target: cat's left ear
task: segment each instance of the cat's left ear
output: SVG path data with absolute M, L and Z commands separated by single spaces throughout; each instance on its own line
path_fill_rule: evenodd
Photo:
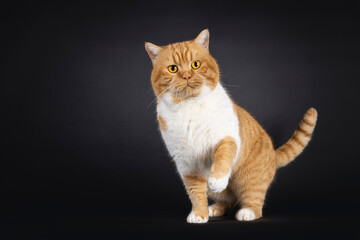
M 160 53 L 162 49 L 162 48 L 154 44 L 147 42 L 145 42 L 145 48 L 152 62 L 154 63 L 157 57 Z
M 194 41 L 199 45 L 201 46 L 207 50 L 209 49 L 209 31 L 210 30 L 206 29 L 204 30 L 198 35 Z

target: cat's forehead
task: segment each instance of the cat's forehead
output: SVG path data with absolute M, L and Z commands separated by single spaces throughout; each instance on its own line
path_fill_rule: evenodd
M 174 62 L 176 64 L 180 64 L 184 62 L 189 62 L 194 60 L 201 55 L 202 52 L 198 45 L 190 41 L 186 41 L 188 42 L 182 42 L 171 44 L 166 47 L 167 52 L 166 56 L 166 60 Z

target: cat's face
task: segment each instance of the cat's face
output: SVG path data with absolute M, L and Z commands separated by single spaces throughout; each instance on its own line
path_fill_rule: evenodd
M 176 104 L 190 98 L 198 97 L 199 95 L 211 92 L 216 86 L 219 80 L 219 71 L 218 66 L 215 60 L 210 54 L 208 49 L 209 43 L 209 31 L 206 29 L 200 33 L 196 39 L 189 41 L 181 42 L 161 47 L 150 43 L 145 43 L 145 47 L 153 63 L 153 69 L 151 79 L 153 89 L 156 95 L 160 98 L 166 94 L 170 94 L 174 104 Z

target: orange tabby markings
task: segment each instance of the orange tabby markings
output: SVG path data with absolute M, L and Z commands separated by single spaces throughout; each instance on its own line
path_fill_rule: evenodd
M 245 151 L 241 151 L 239 159 L 234 168 L 234 172 L 229 183 L 229 187 L 232 189 L 242 208 L 250 208 L 255 214 L 255 219 L 262 216 L 262 208 L 267 190 L 275 174 L 276 168 L 274 156 L 275 156 L 271 140 L 259 124 L 253 120 L 252 116 L 240 107 L 236 108 L 238 114 L 240 129 L 240 134 L 242 137 L 242 149 Z M 242 218 L 238 218 L 240 211 L 236 215 L 238 220 L 242 220 Z
M 174 104 L 177 104 L 190 97 L 197 97 L 201 92 L 201 87 L 204 85 L 208 86 L 213 90 L 216 86 L 219 80 L 219 70 L 215 59 L 211 56 L 207 50 L 197 44 L 194 40 L 176 43 L 165 46 L 157 46 L 151 43 L 145 42 L 145 48 L 151 59 L 153 64 L 153 68 L 151 76 L 151 81 L 153 89 L 156 95 L 161 98 L 168 92 L 172 92 L 172 99 Z M 180 69 L 175 73 L 171 73 L 167 70 L 169 65 L 176 65 Z M 192 69 L 191 64 L 194 60 L 200 61 L 201 65 L 199 69 Z M 187 82 L 183 77 L 183 72 L 187 72 L 192 76 Z
M 210 216 L 221 216 L 238 202 L 242 208 L 236 213 L 236 219 L 240 221 L 248 221 L 262 217 L 262 210 L 267 190 L 275 175 L 276 169 L 286 165 L 302 152 L 310 140 L 317 121 L 317 111 L 313 108 L 309 109 L 305 114 L 299 125 L 290 139 L 278 149 L 274 149 L 271 139 L 266 132 L 254 118 L 245 110 L 233 102 L 233 109 L 239 125 L 239 136 L 241 140 L 241 146 L 239 155 L 233 167 L 233 161 L 237 151 L 237 147 L 233 137 L 238 139 L 236 135 L 232 137 L 224 133 L 221 137 L 228 136 L 222 139 L 213 150 L 212 155 L 213 164 L 210 170 L 209 179 L 197 172 L 206 173 L 210 169 L 200 169 L 196 168 L 186 172 L 196 172 L 182 176 L 185 187 L 193 206 L 187 222 L 196 223 L 206 223 L 210 212 Z M 144 44 L 153 64 L 151 79 L 152 87 L 158 99 L 158 105 L 163 101 L 168 100 L 163 95 L 170 94 L 171 104 L 175 105 L 184 102 L 201 94 L 204 88 L 213 91 L 221 87 L 219 80 L 219 69 L 215 59 L 211 55 L 208 50 L 209 44 L 209 30 L 204 30 L 194 40 L 171 44 L 162 47 L 149 43 Z M 169 126 L 173 127 L 174 122 L 164 120 L 162 116 L 158 114 L 158 120 L 161 131 L 166 131 Z M 207 207 L 207 195 L 216 201 L 213 206 Z M 177 72 L 171 73 L 167 68 L 171 65 L 175 65 L 179 68 Z M 197 69 L 193 69 L 190 64 L 194 61 L 199 61 L 201 66 Z M 201 166 L 195 162 L 187 165 Z M 223 178 L 231 172 L 230 179 Z M 183 78 L 185 73 L 190 77 Z M 227 179 L 222 182 L 216 179 Z M 214 143 L 208 149 L 203 148 L 210 151 Z M 206 126 L 206 121 L 200 125 Z M 208 181 L 210 190 L 207 188 Z
M 210 206 L 209 207 L 209 216 L 215 217 L 219 216 L 223 216 L 226 212 L 227 211 L 233 207 L 234 205 L 233 203 L 217 201 L 216 203 Z
M 214 162 L 211 168 L 211 170 L 210 177 L 217 178 L 221 178 L 227 175 L 231 169 L 233 161 L 236 155 L 237 149 L 237 147 L 235 141 L 233 138 L 228 136 L 221 140 L 213 151 L 212 158 Z
M 313 130 L 314 130 L 317 118 L 317 112 L 314 108 L 310 108 L 305 114 L 303 118 L 298 127 L 291 138 L 283 145 L 276 150 L 277 162 L 278 167 L 284 166 L 291 161 L 298 155 L 299 155 L 310 140 Z
M 219 193 L 215 193 L 208 189 L 207 194 L 210 198 L 218 200 L 216 201 L 218 202 L 223 202 L 227 203 L 232 206 L 234 206 L 237 201 L 234 194 L 230 189 L 229 187 L 223 191 Z
M 167 129 L 167 124 L 163 117 L 159 114 L 158 115 L 158 120 L 159 126 L 162 131 L 166 131 Z
M 207 182 L 206 178 L 200 175 L 195 174 L 193 175 L 187 175 L 183 177 L 183 181 L 187 192 L 192 203 L 192 211 L 196 214 L 194 215 L 199 216 L 204 219 L 209 217 L 208 216 L 207 199 L 206 193 L 207 189 Z

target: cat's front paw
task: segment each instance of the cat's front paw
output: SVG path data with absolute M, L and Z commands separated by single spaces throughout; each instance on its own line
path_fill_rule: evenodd
M 203 214 L 199 214 L 192 211 L 188 216 L 187 218 L 187 222 L 190 223 L 207 223 L 209 218 L 208 215 Z
M 220 178 L 215 178 L 210 176 L 208 179 L 208 185 L 210 190 L 215 193 L 219 193 L 223 191 L 227 187 L 229 179 L 229 176 L 225 176 Z

